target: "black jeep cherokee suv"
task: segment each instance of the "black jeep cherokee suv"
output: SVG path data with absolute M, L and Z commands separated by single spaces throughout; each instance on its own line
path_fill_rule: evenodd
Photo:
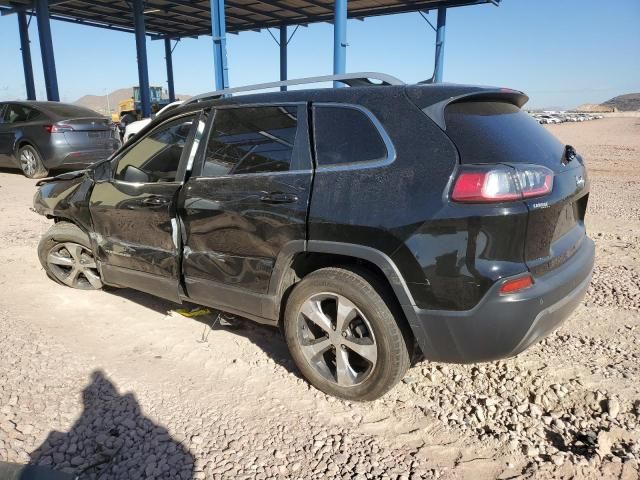
M 177 302 L 187 301 L 212 307 L 282 328 L 295 362 L 306 378 L 320 390 L 346 399 L 371 400 L 382 395 L 404 376 L 416 347 L 426 359 L 448 362 L 479 362 L 515 356 L 556 328 L 579 304 L 590 282 L 595 248 L 584 229 L 589 187 L 583 160 L 572 147 L 563 145 L 520 109 L 528 97 L 514 90 L 454 85 L 373 85 L 334 89 L 318 89 L 218 97 L 190 102 L 154 120 L 135 140 L 95 167 L 44 181 L 35 198 L 35 210 L 57 222 L 42 239 L 38 256 L 50 277 L 74 288 L 95 289 L 107 285 L 129 287 Z

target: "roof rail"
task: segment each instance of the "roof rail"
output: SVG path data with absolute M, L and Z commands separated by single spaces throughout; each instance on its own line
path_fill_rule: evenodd
M 188 100 L 185 104 L 189 104 L 207 100 L 215 99 L 235 93 L 262 90 L 280 87 L 337 81 L 345 84 L 351 87 L 381 85 L 379 86 L 404 85 L 406 84 L 395 77 L 386 74 L 373 72 L 358 72 L 358 73 L 334 75 L 311 77 L 265 83 L 225 89 L 202 94 L 195 96 Z M 378 80 L 380 83 L 373 82 L 370 80 Z

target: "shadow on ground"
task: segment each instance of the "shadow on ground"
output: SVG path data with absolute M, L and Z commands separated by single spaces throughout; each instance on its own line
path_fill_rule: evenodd
M 209 309 L 211 313 L 202 316 L 192 317 L 182 317 L 185 322 L 197 322 L 203 325 L 202 333 L 198 338 L 194 339 L 194 343 L 207 343 L 219 331 L 228 331 L 235 335 L 246 338 L 258 347 L 277 364 L 283 367 L 290 373 L 302 378 L 294 364 L 282 333 L 276 328 L 260 324 L 245 318 L 229 315 L 214 309 Z M 120 289 L 110 288 L 105 292 L 133 302 L 166 316 L 172 311 L 182 309 L 203 308 L 187 302 L 181 305 L 143 292 L 125 288 Z M 221 318 L 232 320 L 221 322 Z
M 194 458 L 187 448 L 171 436 L 166 429 L 144 416 L 133 393 L 120 394 L 114 384 L 99 370 L 92 374 L 90 383 L 82 392 L 83 412 L 68 432 L 52 431 L 42 445 L 31 454 L 31 464 L 70 473 L 79 480 L 92 479 L 132 479 L 145 478 L 190 480 L 193 476 Z

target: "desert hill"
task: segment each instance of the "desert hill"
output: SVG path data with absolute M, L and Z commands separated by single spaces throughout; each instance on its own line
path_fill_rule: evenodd
M 621 95 L 602 103 L 604 105 L 613 107 L 619 111 L 640 111 L 640 93 L 630 93 L 632 94 Z

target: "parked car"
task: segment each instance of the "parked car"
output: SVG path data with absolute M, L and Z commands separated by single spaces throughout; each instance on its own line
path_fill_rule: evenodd
M 88 166 L 97 161 L 107 159 L 120 145 L 109 119 L 92 110 L 79 106 L 53 102 L 17 102 L 0 103 L 0 167 L 20 168 L 28 178 L 41 178 L 48 175 L 49 170 L 58 169 L 75 169 Z
M 125 143 L 129 141 L 136 135 L 146 126 L 152 121 L 152 118 L 147 118 L 141 120 L 130 123 L 126 126 L 123 137 L 123 140 Z M 156 116 L 165 113 L 165 112 L 182 104 L 182 101 L 177 101 L 169 104 L 159 110 Z
M 584 163 L 572 147 L 565 146 L 520 109 L 528 99 L 519 91 L 454 85 L 408 85 L 401 84 L 273 92 L 233 97 L 214 95 L 189 102 L 158 117 L 110 159 L 83 171 L 43 182 L 34 200 L 35 211 L 56 221 L 37 248 L 42 265 L 53 280 L 78 289 L 97 289 L 105 285 L 134 288 L 171 300 L 208 306 L 281 328 L 299 371 L 318 389 L 341 398 L 360 400 L 377 399 L 402 379 L 416 350 L 428 359 L 443 362 L 483 362 L 517 355 L 558 327 L 580 303 L 589 285 L 594 259 L 594 243 L 586 236 L 584 220 L 590 190 Z

